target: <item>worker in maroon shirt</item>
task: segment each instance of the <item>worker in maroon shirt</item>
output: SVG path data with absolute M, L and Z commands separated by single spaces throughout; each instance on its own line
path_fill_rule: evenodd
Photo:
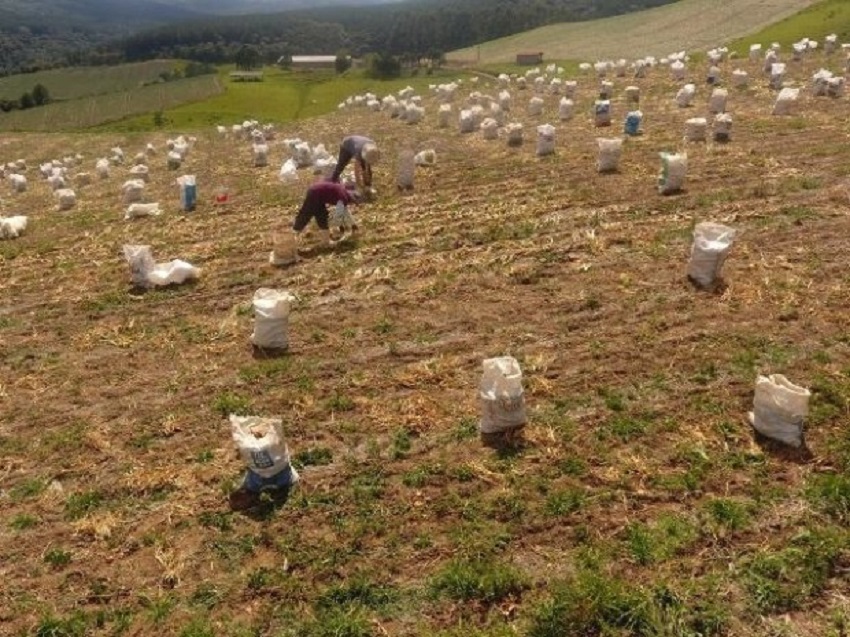
M 347 209 L 349 205 L 360 203 L 360 195 L 355 191 L 349 190 L 342 184 L 330 181 L 318 181 L 311 185 L 308 189 L 303 202 L 293 224 L 293 230 L 299 239 L 304 229 L 314 217 L 320 230 L 321 241 L 326 245 L 334 245 L 335 242 L 330 239 L 329 224 L 329 213 L 328 206 L 336 206 L 340 201 Z M 356 226 L 352 226 L 351 230 L 357 230 Z

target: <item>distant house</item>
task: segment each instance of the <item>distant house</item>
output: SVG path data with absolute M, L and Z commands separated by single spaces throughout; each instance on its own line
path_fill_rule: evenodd
M 518 53 L 516 56 L 516 65 L 535 65 L 543 63 L 543 52 L 537 52 L 531 53 L 528 52 L 524 53 Z
M 291 57 L 291 62 L 290 67 L 295 70 L 320 69 L 335 69 L 336 56 L 332 55 L 296 55 Z M 279 63 L 284 59 L 282 58 Z
M 234 71 L 229 74 L 230 79 L 233 81 L 263 81 L 263 72 L 259 71 Z

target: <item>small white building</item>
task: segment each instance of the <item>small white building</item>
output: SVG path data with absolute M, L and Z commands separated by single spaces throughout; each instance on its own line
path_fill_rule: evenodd
M 292 56 L 290 65 L 292 69 L 335 69 L 336 56 L 332 55 L 296 55 Z M 282 62 L 283 57 L 279 62 Z

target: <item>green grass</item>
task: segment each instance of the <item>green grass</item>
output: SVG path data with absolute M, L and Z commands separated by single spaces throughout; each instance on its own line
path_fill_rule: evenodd
M 647 634 L 649 619 L 647 594 L 625 582 L 595 573 L 582 573 L 575 580 L 560 584 L 554 590 L 552 599 L 540 605 L 536 610 L 528 633 L 529 637 L 561 637 L 568 635 L 630 634 L 635 635 Z
M 0 78 L 0 99 L 17 99 L 25 92 L 29 92 L 37 84 L 41 84 L 47 88 L 52 100 L 61 101 L 74 100 L 86 97 L 135 89 L 147 83 L 156 82 L 162 72 L 171 72 L 182 63 L 171 60 L 154 60 L 145 62 L 112 66 L 82 67 L 47 70 L 29 74 L 19 74 Z
M 73 520 L 80 519 L 101 505 L 103 501 L 103 497 L 101 493 L 97 491 L 88 491 L 70 495 L 65 502 L 65 514 L 68 519 Z
M 549 25 L 448 53 L 447 59 L 490 68 L 512 64 L 519 51 L 543 51 L 544 65 L 553 60 L 570 60 L 591 61 L 609 58 L 634 58 L 650 55 L 662 56 L 683 49 L 692 53 L 743 37 L 790 15 L 806 6 L 806 0 L 775 0 L 769 3 L 762 0 L 738 0 L 733 3 L 713 3 L 711 19 L 706 19 L 706 0 L 680 0 L 660 7 L 597 20 Z
M 496 603 L 510 596 L 519 596 L 528 585 L 527 578 L 514 567 L 489 561 L 452 561 L 434 576 L 431 584 L 432 592 L 439 596 L 444 596 L 457 601 L 466 601 L 477 600 L 488 603 Z
M 824 37 L 833 33 L 838 35 L 839 43 L 846 41 L 850 35 L 850 4 L 844 0 L 824 0 L 752 34 L 735 41 L 730 47 L 743 53 L 749 50 L 750 44 L 759 43 L 766 47 L 774 41 L 787 46 L 806 37 L 818 40 L 822 47 Z M 836 60 L 840 60 L 841 56 L 838 51 L 835 55 Z
M 695 529 L 689 521 L 681 517 L 666 515 L 649 524 L 633 523 L 626 528 L 626 545 L 633 558 L 641 565 L 647 565 L 668 560 L 687 547 L 696 539 L 697 534 Z
M 352 70 L 343 75 L 337 75 L 331 71 L 298 72 L 272 67 L 264 67 L 264 82 L 233 82 L 227 77 L 231 67 L 222 67 L 219 77 L 226 90 L 218 96 L 184 105 L 166 108 L 164 114 L 169 127 L 187 130 L 220 125 L 232 125 L 248 119 L 281 123 L 332 113 L 349 96 L 371 92 L 380 98 L 410 85 L 421 94 L 425 93 L 429 84 L 449 81 L 463 75 L 455 71 L 438 71 L 430 76 L 423 74 L 387 80 L 376 80 L 366 77 L 362 70 Z M 148 130 L 151 126 L 150 116 L 142 116 L 126 120 L 117 125 L 110 126 L 110 130 Z
M 70 563 L 72 558 L 71 553 L 62 549 L 56 548 L 51 548 L 44 554 L 43 561 L 56 569 L 62 568 Z
M 803 532 L 786 546 L 778 550 L 761 550 L 746 561 L 745 568 L 741 571 L 746 573 L 745 584 L 754 608 L 763 613 L 783 613 L 803 608 L 809 600 L 825 589 L 829 580 L 834 574 L 836 565 L 847 540 L 847 535 Z
M 151 114 L 158 110 L 166 110 L 185 103 L 206 100 L 223 90 L 219 80 L 215 75 L 206 75 L 160 84 L 145 86 L 72 100 L 51 103 L 38 108 L 0 113 L 0 131 L 69 131 L 99 127 L 103 130 L 115 129 L 136 130 L 149 130 L 154 128 Z M 133 116 L 142 116 L 145 125 L 127 126 L 103 125 L 113 122 L 117 122 Z
M 32 527 L 38 524 L 39 520 L 37 517 L 27 514 L 17 514 L 9 523 L 9 527 L 14 530 L 21 531 Z

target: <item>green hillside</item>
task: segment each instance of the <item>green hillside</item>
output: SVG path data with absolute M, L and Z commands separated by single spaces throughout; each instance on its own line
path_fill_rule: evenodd
M 53 100 L 70 100 L 137 88 L 157 81 L 162 73 L 171 72 L 179 63 L 169 60 L 155 60 L 146 62 L 103 67 L 81 67 L 57 69 L 28 74 L 17 74 L 0 79 L 0 99 L 18 99 L 23 92 L 30 91 L 37 84 L 41 84 L 48 88 Z
M 686 49 L 691 51 L 705 49 L 746 36 L 812 5 L 814 0 L 777 0 L 767 3 L 762 0 L 739 0 L 733 3 L 707 2 L 703 0 L 683 0 L 676 3 L 644 11 L 582 23 L 565 23 L 547 26 L 449 53 L 446 58 L 451 61 L 481 64 L 512 62 L 519 51 L 542 51 L 546 60 L 586 60 L 608 57 L 624 57 L 631 58 L 651 55 L 662 56 L 678 50 Z
M 734 43 L 736 47 L 743 48 L 755 43 L 777 42 L 787 45 L 806 37 L 822 41 L 825 36 L 833 33 L 839 35 L 839 41 L 846 41 L 850 36 L 850 3 L 845 0 L 824 0 L 740 40 Z

